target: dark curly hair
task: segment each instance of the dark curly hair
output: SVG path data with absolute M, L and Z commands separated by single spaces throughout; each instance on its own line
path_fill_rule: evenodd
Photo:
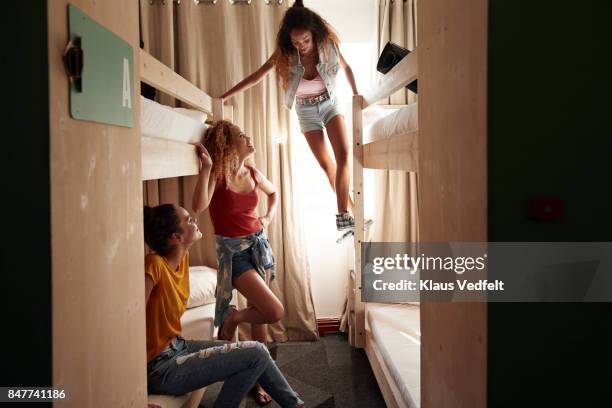
M 277 74 L 286 90 L 288 86 L 288 72 L 290 61 L 296 51 L 289 36 L 294 29 L 311 31 L 316 48 L 325 47 L 330 42 L 339 47 L 340 40 L 336 32 L 327 21 L 315 12 L 303 5 L 303 1 L 297 0 L 286 12 L 281 23 L 277 36 L 277 49 L 274 61 Z
M 145 241 L 149 247 L 159 255 L 166 256 L 171 248 L 168 243 L 169 238 L 175 233 L 181 234 L 183 232 L 180 224 L 180 220 L 175 207 L 173 204 L 163 204 L 155 207 L 144 206 L 144 231 Z

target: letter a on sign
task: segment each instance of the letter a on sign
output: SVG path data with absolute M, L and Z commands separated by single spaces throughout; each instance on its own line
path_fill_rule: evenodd
M 131 87 L 129 73 L 130 72 L 129 67 L 129 62 L 127 58 L 123 58 L 123 79 L 122 102 L 122 107 L 126 107 L 131 109 L 132 106 L 131 101 Z
M 82 83 L 87 85 L 78 89 L 73 81 L 69 82 L 70 100 L 70 114 L 73 119 L 88 121 L 132 128 L 135 126 L 135 111 L 139 100 L 132 101 L 139 95 L 134 95 L 135 79 L 134 50 L 131 44 L 127 42 L 85 14 L 74 5 L 68 4 L 69 26 L 68 39 L 81 38 L 80 43 L 85 60 L 82 75 Z

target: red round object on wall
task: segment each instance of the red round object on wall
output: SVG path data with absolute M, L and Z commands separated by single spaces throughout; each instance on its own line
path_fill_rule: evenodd
M 533 197 L 528 200 L 528 217 L 532 219 L 543 220 L 548 221 L 558 219 L 563 217 L 565 211 L 563 202 L 559 197 L 542 196 L 537 197 Z

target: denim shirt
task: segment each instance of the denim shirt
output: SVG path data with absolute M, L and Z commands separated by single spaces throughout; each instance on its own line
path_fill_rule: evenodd
M 229 305 L 232 299 L 232 259 L 234 254 L 250 248 L 252 257 L 257 271 L 260 276 L 265 279 L 265 271 L 263 267 L 265 265 L 274 263 L 274 257 L 271 248 L 264 231 L 262 230 L 245 237 L 237 238 L 226 237 L 219 235 L 215 235 L 218 266 L 216 295 L 215 318 L 214 325 L 219 327 L 229 315 Z M 271 281 L 275 276 L 275 267 L 271 267 Z
M 338 52 L 333 42 L 329 41 L 326 49 L 321 49 L 325 47 L 318 47 L 319 58 L 319 62 L 316 66 L 317 71 L 321 77 L 326 87 L 331 102 L 335 104 L 336 98 L 336 87 L 335 85 L 337 74 L 340 68 Z M 299 84 L 304 74 L 305 69 L 300 60 L 299 56 L 299 52 L 295 49 L 295 55 L 293 59 L 293 64 L 289 66 L 289 76 L 288 87 L 285 92 L 285 105 L 288 109 L 292 108 Z

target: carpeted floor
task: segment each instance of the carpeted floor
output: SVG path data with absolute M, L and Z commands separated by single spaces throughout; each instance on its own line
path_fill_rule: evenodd
M 280 368 L 293 388 L 298 392 L 308 408 L 317 408 L 386 407 L 364 351 L 352 348 L 348 343 L 346 335 L 340 334 L 327 334 L 317 342 L 289 342 L 271 346 L 271 353 Z M 200 407 L 212 407 L 222 384 L 218 383 L 208 387 Z M 248 408 L 254 408 L 258 407 L 255 401 L 250 397 L 240 406 Z M 266 407 L 279 407 L 274 402 Z

